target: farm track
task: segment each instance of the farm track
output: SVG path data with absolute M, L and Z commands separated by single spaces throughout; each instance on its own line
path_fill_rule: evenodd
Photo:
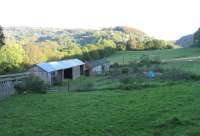
M 186 61 L 193 61 L 200 60 L 200 56 L 195 56 L 197 57 L 190 57 L 180 58 L 170 59 L 166 60 L 162 60 L 162 62 L 173 62 Z

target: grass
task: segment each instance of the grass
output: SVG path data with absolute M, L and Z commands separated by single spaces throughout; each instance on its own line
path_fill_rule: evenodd
M 172 86 L 147 89 L 136 91 L 137 90 L 127 91 L 118 90 L 108 91 L 110 90 L 76 93 L 50 93 L 42 95 L 40 94 L 29 94 L 14 96 L 0 103 L 0 136 L 33 136 L 37 135 L 44 136 L 93 136 L 158 136 L 196 136 L 200 134 L 200 116 L 199 118 L 200 110 L 200 92 L 199 90 L 200 86 L 199 82 L 195 82 L 191 83 L 186 83 Z
M 88 88 L 88 92 L 90 88 L 93 92 L 94 88 L 96 90 L 101 90 L 109 88 L 111 89 L 114 88 L 119 85 L 119 82 L 117 81 L 113 81 L 107 78 L 109 78 L 109 77 L 105 75 L 100 76 L 100 75 L 98 76 L 82 76 L 79 78 L 74 80 L 70 80 L 69 83 L 69 91 L 81 91 L 80 89 L 82 89 L 82 91 L 87 91 Z M 63 82 L 62 85 L 55 86 L 51 87 L 51 91 L 64 91 L 68 90 L 68 82 L 67 80 Z
M 122 51 L 115 53 L 117 54 L 112 55 L 107 58 L 111 63 L 115 63 L 116 62 L 120 64 L 126 64 L 132 61 L 136 61 L 140 59 L 140 57 L 144 54 L 148 55 L 151 58 L 155 58 L 157 57 L 161 59 L 162 60 L 167 60 L 179 58 L 196 57 L 200 56 L 200 49 L 198 48 L 190 48 L 188 49 L 175 49 L 161 50 L 143 51 Z M 174 68 L 181 69 L 185 71 L 189 71 L 194 73 L 196 74 L 200 74 L 200 60 L 196 59 L 198 60 L 188 61 L 179 61 L 165 64 L 161 64 L 162 67 L 167 68 Z
M 120 85 L 115 77 L 109 79 L 109 76 L 84 77 L 70 82 L 70 89 L 75 90 L 88 84 L 98 90 L 82 92 L 67 92 L 66 81 L 63 86 L 57 86 L 51 89 L 61 92 L 50 92 L 46 94 L 25 94 L 13 96 L 5 100 L 0 102 L 0 136 L 33 136 L 37 135 L 44 136 L 199 136 L 200 134 L 200 98 L 200 81 L 179 81 L 168 84 L 156 80 L 155 83 L 159 85 L 152 88 L 144 88 L 137 90 L 116 90 L 116 86 Z M 199 56 L 200 54 L 200 49 L 179 49 L 175 50 L 139 51 L 134 52 L 130 51 L 119 52 L 107 58 L 112 62 L 116 62 L 123 63 L 123 56 L 125 56 L 124 62 L 127 63 L 134 60 L 138 60 L 142 54 L 148 54 L 152 57 L 158 57 L 163 60 L 186 57 Z M 162 67 L 169 68 L 176 68 L 195 73 L 200 75 L 200 61 L 197 60 L 193 61 L 183 61 L 164 64 L 161 64 Z
M 161 67 L 168 68 L 173 68 L 180 69 L 185 71 L 189 71 L 198 75 L 200 75 L 200 60 L 195 60 L 197 61 L 184 61 L 172 63 L 165 64 L 161 64 Z
M 115 63 L 116 62 L 121 64 L 125 63 L 126 64 L 130 62 L 131 61 L 136 61 L 144 54 L 148 55 L 152 58 L 158 57 L 159 58 L 163 60 L 164 58 L 165 60 L 177 58 L 193 57 L 200 56 L 200 49 L 198 48 L 191 48 L 189 49 L 175 49 L 161 50 L 143 51 L 120 51 L 115 54 L 108 57 L 108 59 L 111 63 Z

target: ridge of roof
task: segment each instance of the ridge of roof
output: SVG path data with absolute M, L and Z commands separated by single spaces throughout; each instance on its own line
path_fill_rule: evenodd
M 69 68 L 82 65 L 86 64 L 82 61 L 76 58 L 77 59 L 72 59 L 57 61 L 50 62 L 46 62 L 38 64 L 36 64 L 37 66 L 41 68 L 45 71 L 47 72 L 51 72 L 55 71 Z

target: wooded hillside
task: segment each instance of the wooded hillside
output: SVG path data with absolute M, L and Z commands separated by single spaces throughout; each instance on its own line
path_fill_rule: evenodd
M 41 62 L 57 60 L 75 57 L 77 57 L 83 60 L 91 60 L 105 57 L 111 54 L 116 50 L 146 50 L 159 49 L 172 48 L 177 47 L 172 43 L 167 41 L 159 40 L 149 36 L 143 32 L 134 28 L 126 27 L 119 27 L 121 26 L 113 28 L 105 28 L 98 30 L 71 29 L 42 28 L 18 27 L 8 27 L 4 28 L 5 42 L 7 43 L 0 49 L 0 59 L 1 69 L 0 73 L 4 73 L 16 71 L 20 71 L 27 67 Z

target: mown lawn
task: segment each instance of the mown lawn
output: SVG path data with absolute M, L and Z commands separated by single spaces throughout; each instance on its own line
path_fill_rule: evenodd
M 163 60 L 173 59 L 178 58 L 193 57 L 200 56 L 200 49 L 198 48 L 190 48 L 186 49 L 185 48 L 181 49 L 175 49 L 161 50 L 143 51 L 120 51 L 116 53 L 115 54 L 108 57 L 108 59 L 111 63 L 115 63 L 115 62 L 123 64 L 124 62 L 125 64 L 129 62 L 138 60 L 143 54 L 149 55 L 152 58 L 159 58 Z
M 189 82 L 176 85 L 138 90 L 127 91 L 119 90 L 110 90 L 75 93 L 65 93 L 63 92 L 59 93 L 37 94 L 27 94 L 14 96 L 5 100 L 0 103 L 0 136 L 78 136 L 200 136 L 200 82 Z

